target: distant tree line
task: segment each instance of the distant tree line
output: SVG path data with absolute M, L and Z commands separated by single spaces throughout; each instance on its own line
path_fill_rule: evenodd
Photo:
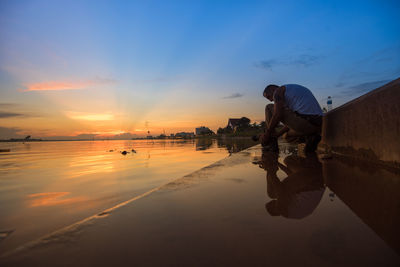
M 239 119 L 239 120 L 233 128 L 229 125 L 228 125 L 224 128 L 218 128 L 217 133 L 218 135 L 239 136 L 246 136 L 259 133 L 262 132 L 265 127 L 265 123 L 263 120 L 261 123 L 257 124 L 256 122 L 252 123 L 250 119 L 246 117 L 243 117 Z

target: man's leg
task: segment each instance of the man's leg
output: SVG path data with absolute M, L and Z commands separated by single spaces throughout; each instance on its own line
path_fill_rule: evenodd
M 267 106 L 266 104 L 265 111 L 265 121 L 266 125 L 270 125 L 269 124 L 271 120 L 273 115 L 274 105 L 275 104 L 268 104 Z
M 297 122 L 295 117 L 291 119 L 292 116 L 296 116 L 295 113 L 294 113 L 287 109 L 285 109 L 285 110 L 282 122 L 283 123 L 289 128 L 289 129 L 290 130 L 283 134 L 283 138 L 288 142 L 294 142 L 298 141 L 300 137 L 304 137 L 305 133 L 295 131 L 291 126 L 295 125 L 297 129 L 302 128 L 300 124 L 304 122 Z M 268 125 L 271 119 L 273 114 L 274 106 L 273 104 L 267 104 L 265 108 L 265 119 L 266 125 Z
M 286 108 L 285 108 L 283 112 L 282 123 L 284 124 L 292 130 L 291 132 L 296 134 L 297 135 L 303 135 L 303 136 L 315 134 L 320 134 L 321 130 L 321 126 L 317 126 L 312 124 L 307 120 L 301 117 L 294 112 Z
M 289 127 L 290 129 L 286 136 L 288 141 L 291 140 L 301 141 L 299 140 L 303 138 L 306 143 L 305 152 L 313 152 L 316 150 L 317 146 L 321 139 L 320 132 L 321 134 L 321 126 L 319 126 L 312 124 L 307 120 L 301 117 L 294 112 L 286 108 L 283 113 L 283 117 L 282 121 L 285 125 Z
M 291 143 L 300 143 L 305 142 L 304 134 L 302 134 L 291 129 L 289 131 L 282 135 L 283 139 L 285 139 L 286 142 Z

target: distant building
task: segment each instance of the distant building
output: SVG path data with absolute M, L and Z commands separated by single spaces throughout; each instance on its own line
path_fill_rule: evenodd
M 183 138 L 185 139 L 194 138 L 194 133 L 192 132 L 180 132 L 175 134 L 175 138 Z
M 203 135 L 212 133 L 212 132 L 208 127 L 202 126 L 195 129 L 196 136 L 197 135 Z
M 237 128 L 240 124 L 240 119 L 238 118 L 229 118 L 227 127 L 229 127 L 234 131 L 236 131 Z

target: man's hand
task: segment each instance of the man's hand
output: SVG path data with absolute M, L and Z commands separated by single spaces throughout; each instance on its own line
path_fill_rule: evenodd
M 260 135 L 260 140 L 262 145 L 264 145 L 268 144 L 269 138 L 270 140 L 271 135 L 269 131 L 266 131 L 266 132 Z

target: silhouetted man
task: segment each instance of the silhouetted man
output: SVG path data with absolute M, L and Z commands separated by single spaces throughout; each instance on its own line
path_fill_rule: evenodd
M 286 141 L 302 141 L 306 142 L 305 152 L 312 152 L 316 150 L 318 144 L 321 139 L 322 111 L 316 99 L 309 89 L 303 86 L 295 84 L 288 84 L 280 86 L 270 84 L 266 87 L 262 95 L 269 100 L 274 102 L 274 104 L 268 104 L 265 109 L 266 128 L 264 133 L 260 137 L 264 148 L 272 151 L 277 150 L 277 137 L 285 134 Z M 275 129 L 279 122 L 283 122 L 284 126 L 278 133 Z

